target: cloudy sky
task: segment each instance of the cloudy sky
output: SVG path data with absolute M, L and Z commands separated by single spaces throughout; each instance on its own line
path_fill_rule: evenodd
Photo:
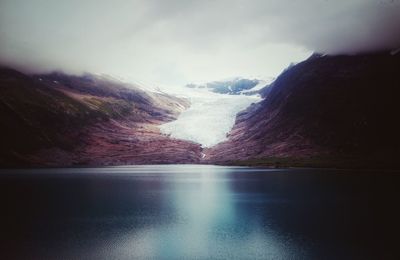
M 165 85 L 181 85 L 191 82 L 200 82 L 239 76 L 275 76 L 290 63 L 303 60 L 314 51 L 332 54 L 361 52 L 384 49 L 394 49 L 400 47 L 400 1 L 396 0 L 224 0 L 207 1 L 203 0 L 64 0 L 0 0 L 0 63 L 35 72 L 41 72 L 57 69 L 72 73 L 89 72 L 104 73 L 149 83 Z

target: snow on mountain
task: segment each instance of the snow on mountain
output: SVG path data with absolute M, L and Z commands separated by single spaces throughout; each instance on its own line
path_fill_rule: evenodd
M 95 76 L 112 82 L 117 82 L 128 87 L 137 88 L 155 93 L 169 94 L 174 96 L 188 99 L 191 103 L 190 107 L 181 114 L 177 120 L 161 125 L 161 132 L 177 139 L 187 140 L 199 143 L 204 147 L 210 147 L 222 141 L 226 140 L 226 135 L 231 129 L 235 122 L 236 114 L 250 105 L 261 100 L 260 96 L 255 93 L 248 93 L 244 95 L 240 92 L 258 90 L 265 86 L 268 82 L 265 80 L 234 78 L 227 81 L 217 81 L 200 85 L 196 85 L 184 87 L 155 87 L 157 84 L 145 84 L 132 78 L 123 78 L 106 74 L 95 74 Z
M 191 101 L 191 106 L 179 116 L 177 120 L 161 125 L 161 131 L 165 134 L 169 135 L 174 138 L 192 141 L 200 144 L 204 147 L 210 147 L 227 139 L 227 134 L 231 129 L 235 122 L 236 114 L 250 105 L 261 100 L 260 96 L 233 95 L 213 93 L 205 89 L 186 89 L 186 97 Z
M 263 88 L 268 85 L 272 83 L 274 79 L 273 77 L 269 77 L 271 78 L 260 79 L 258 80 L 258 84 L 252 88 L 251 89 L 247 89 L 240 92 L 241 93 L 247 93 L 261 90 Z

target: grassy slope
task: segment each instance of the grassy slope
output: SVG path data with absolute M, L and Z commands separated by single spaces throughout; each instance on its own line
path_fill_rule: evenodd
M 2 145 L 0 152 L 0 164 L 5 165 L 24 162 L 24 155 L 37 149 L 42 148 L 57 146 L 67 150 L 72 148 L 76 140 L 75 138 L 80 129 L 91 122 L 107 119 L 107 114 L 97 110 L 94 110 L 61 92 L 48 87 L 16 71 L 8 69 L 1 69 L 0 72 L 0 127 L 1 131 L 0 138 Z
M 108 113 L 115 108 L 120 108 L 124 111 L 128 104 L 134 104 L 135 114 L 134 120 L 143 122 L 155 120 L 162 122 L 173 120 L 177 117 L 176 107 L 183 104 L 185 100 L 162 93 L 154 93 L 145 91 L 134 85 L 129 84 L 105 77 L 88 74 L 81 76 L 68 75 L 61 73 L 52 73 L 44 75 L 38 75 L 34 77 L 39 79 L 47 85 L 55 88 L 62 87 L 71 91 L 90 97 L 95 97 L 95 99 L 87 100 L 104 112 Z M 107 104 L 98 104 L 107 100 Z
M 185 100 L 177 98 L 161 93 L 151 93 L 129 86 L 92 75 L 74 76 L 57 73 L 48 75 L 28 76 L 12 69 L 0 68 L 0 141 L 2 145 L 0 149 L 0 166 L 5 167 L 24 166 L 44 164 L 52 160 L 52 165 L 65 165 L 69 165 L 70 159 L 82 156 L 90 157 L 92 149 L 106 151 L 100 154 L 99 162 L 104 161 L 111 153 L 118 157 L 133 156 L 138 153 L 133 151 L 141 145 L 145 145 L 144 151 L 151 142 L 147 139 L 155 138 L 160 142 L 166 144 L 167 148 L 154 151 L 159 157 L 164 155 L 164 151 L 176 146 L 173 151 L 178 152 L 186 147 L 193 149 L 194 144 L 178 143 L 161 136 L 156 130 L 143 133 L 141 129 L 174 119 L 184 107 L 188 105 Z M 121 145 L 112 145 L 115 141 Z

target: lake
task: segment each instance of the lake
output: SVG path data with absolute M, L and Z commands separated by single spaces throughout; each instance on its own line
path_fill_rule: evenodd
M 9 170 L 0 170 L 1 236 L 0 259 L 399 259 L 398 241 L 400 186 L 400 172 L 382 171 L 303 169 L 272 169 L 194 165 L 159 165 L 155 166 L 138 166 L 91 168 Z

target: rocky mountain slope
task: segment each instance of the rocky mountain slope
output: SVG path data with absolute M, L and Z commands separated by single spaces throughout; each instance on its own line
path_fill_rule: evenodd
M 373 165 L 377 167 L 390 167 L 395 164 L 400 154 L 400 126 L 397 122 L 400 114 L 399 100 L 400 94 L 400 79 L 399 74 L 400 54 L 376 53 L 371 54 L 348 56 L 329 56 L 315 54 L 305 61 L 288 68 L 275 80 L 269 90 L 264 93 L 265 99 L 259 103 L 238 114 L 235 125 L 228 140 L 207 151 L 206 161 L 214 163 L 222 163 L 271 165 L 282 164 L 294 165 L 299 161 L 299 165 L 344 167 L 353 166 L 367 167 Z
M 6 68 L 0 68 L 0 113 L 1 117 L 0 126 L 0 141 L 3 145 L 0 149 L 0 163 L 2 167 L 47 165 L 60 166 L 83 165 L 105 165 L 151 163 L 176 163 L 197 162 L 200 157 L 200 149 L 199 145 L 189 142 L 172 139 L 160 133 L 157 125 L 176 119 L 179 114 L 190 105 L 188 101 L 165 94 L 146 91 L 130 85 L 103 77 L 93 75 L 73 76 L 60 73 L 54 73 L 46 75 L 29 76 L 14 70 Z
M 315 54 L 305 61 L 289 67 L 269 86 L 258 91 L 264 99 L 239 113 L 228 140 L 210 148 L 203 150 L 199 144 L 171 138 L 159 132 L 159 125 L 173 120 L 190 105 L 188 101 L 159 92 L 153 92 L 106 77 L 88 74 L 80 76 L 75 76 L 58 73 L 30 76 L 11 69 L 0 68 L 0 143 L 0 167 L 31 166 L 48 166 L 150 164 L 167 163 L 207 163 L 253 165 L 333 167 L 398 168 L 396 164 L 400 151 L 400 126 L 397 122 L 400 112 L 398 100 L 400 96 L 400 78 L 397 73 L 400 66 L 400 53 L 376 53 L 350 56 L 331 56 Z

